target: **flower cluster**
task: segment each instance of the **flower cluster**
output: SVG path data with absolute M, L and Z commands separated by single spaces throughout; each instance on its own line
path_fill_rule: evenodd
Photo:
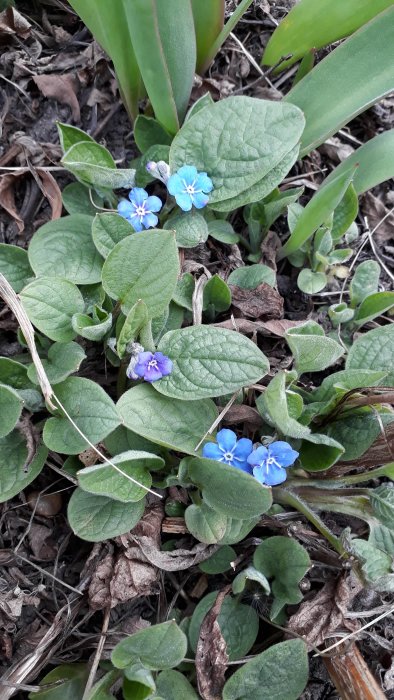
M 191 211 L 192 207 L 200 209 L 206 206 L 209 200 L 208 194 L 213 190 L 213 184 L 206 172 L 198 172 L 195 166 L 184 165 L 174 174 L 170 175 L 169 166 L 161 160 L 157 163 L 150 161 L 146 167 L 148 171 L 163 182 L 167 187 L 169 194 L 175 197 L 176 202 L 183 211 Z M 156 226 L 158 222 L 157 214 L 162 208 L 162 202 L 158 196 L 149 196 L 147 191 L 142 188 L 136 187 L 129 192 L 129 200 L 123 199 L 119 202 L 117 210 L 120 215 L 131 223 L 135 231 L 139 232 Z
M 210 442 L 204 445 L 203 452 L 204 457 L 222 462 L 242 470 L 252 475 L 262 484 L 269 486 L 274 486 L 284 482 L 287 477 L 286 468 L 292 466 L 299 455 L 287 442 L 281 441 L 273 442 L 266 447 L 262 445 L 254 449 L 252 441 L 246 438 L 237 439 L 236 433 L 229 429 L 222 429 L 217 434 L 217 443 Z

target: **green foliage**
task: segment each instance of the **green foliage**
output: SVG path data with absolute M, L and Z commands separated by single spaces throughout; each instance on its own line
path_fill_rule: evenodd
M 165 224 L 165 228 L 175 231 L 176 241 L 178 246 L 184 248 L 192 248 L 206 241 L 208 237 L 208 225 L 204 217 L 197 210 L 193 210 L 189 212 L 183 212 L 169 219 Z
M 78 288 L 70 281 L 55 277 L 39 277 L 29 284 L 22 290 L 20 297 L 25 310 L 33 324 L 40 331 L 52 340 L 66 343 L 72 340 L 76 334 L 72 326 L 71 320 L 75 313 L 83 312 L 84 304 L 82 295 Z
M 134 503 L 128 503 L 126 508 L 122 502 L 108 497 L 89 493 L 78 487 L 73 493 L 70 499 L 67 512 L 69 524 L 74 533 L 79 537 L 90 542 L 100 542 L 128 532 L 136 525 L 144 513 L 145 501 L 141 500 Z
M 369 331 L 356 339 L 349 351 L 346 362 L 346 369 L 380 370 L 387 372 L 385 382 L 390 386 L 394 380 L 393 366 L 394 352 L 393 340 L 394 338 L 394 326 L 390 324 Z
M 107 258 L 109 254 L 118 243 L 125 238 L 131 235 L 134 231 L 131 225 L 122 217 L 117 214 L 109 213 L 103 213 L 101 214 L 96 214 L 91 226 L 93 243 L 102 257 Z
M 274 286 L 276 281 L 276 276 L 274 270 L 265 265 L 259 264 L 251 264 L 253 265 L 238 268 L 231 273 L 228 278 L 228 284 L 235 285 L 244 289 L 256 289 L 260 284 L 265 283 Z
M 18 494 L 36 478 L 41 471 L 47 458 L 48 451 L 43 445 L 39 445 L 37 452 L 27 471 L 24 470 L 28 457 L 28 452 L 26 441 L 23 436 L 18 430 L 15 430 L 4 437 L 0 438 L 0 502 L 5 502 Z
M 161 670 L 170 669 L 180 664 L 186 655 L 187 647 L 187 640 L 185 635 L 174 621 L 168 621 L 139 631 L 124 639 L 116 645 L 111 655 L 112 662 L 116 668 L 124 669 L 136 662 L 142 663 L 147 668 L 153 670 Z
M 343 347 L 336 341 L 325 336 L 324 331 L 315 321 L 308 321 L 294 328 L 290 328 L 285 334 L 286 340 L 293 354 L 296 368 L 299 375 L 305 372 L 318 372 L 324 370 L 338 360 L 344 353 Z
M 0 243 L 0 271 L 6 278 L 13 288 L 16 293 L 19 293 L 28 282 L 34 275 L 29 262 L 27 251 L 17 246 L 4 243 Z
M 140 501 L 146 494 L 146 489 L 151 487 L 152 480 L 149 469 L 153 470 L 160 469 L 164 464 L 164 460 L 156 455 L 140 451 L 128 451 L 114 456 L 111 462 L 121 470 L 117 472 L 111 464 L 101 463 L 81 469 L 78 473 L 78 483 L 83 490 L 94 494 L 107 496 L 123 503 Z M 128 476 L 135 480 L 131 481 Z M 135 481 L 142 485 L 137 485 Z
M 56 667 L 42 678 L 40 684 L 43 685 L 59 682 L 58 687 L 48 689 L 36 692 L 32 692 L 28 695 L 30 700 L 75 700 L 76 697 L 82 697 L 87 681 L 89 673 L 89 667 L 85 664 L 80 664 L 74 663 L 72 664 L 66 664 Z

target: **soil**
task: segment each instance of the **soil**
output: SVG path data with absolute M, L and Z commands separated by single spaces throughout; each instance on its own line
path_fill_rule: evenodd
M 64 0 L 22 1 L 16 7 L 31 25 L 29 30 L 17 29 L 13 34 L 0 33 L 0 174 L 18 176 L 14 182 L 15 211 L 24 222 L 23 231 L 12 215 L 0 207 L 0 241 L 26 247 L 35 230 L 51 218 L 50 203 L 39 187 L 34 176 L 34 168 L 48 168 L 61 189 L 73 178 L 58 165 L 61 154 L 55 121 L 72 123 L 88 132 L 109 149 L 120 166 L 124 166 L 136 155 L 129 118 L 120 101 L 111 64 Z M 28 502 L 32 489 L 1 506 L 0 563 L 3 567 L 0 581 L 0 617 L 5 624 L 0 634 L 0 660 L 5 671 L 35 649 L 49 629 L 48 654 L 44 653 L 28 683 L 33 684 L 55 665 L 92 659 L 103 625 L 103 610 L 92 611 L 80 592 L 81 582 L 94 568 L 94 554 L 102 562 L 114 546 L 110 543 L 92 546 L 75 538 L 67 525 L 65 511 L 70 485 L 54 471 L 46 470 L 33 486 L 36 491 L 46 489 L 60 494 L 61 508 L 53 517 L 33 511 Z M 196 80 L 193 100 L 209 89 L 215 99 L 234 94 L 244 94 L 275 100 L 288 91 L 294 71 L 285 76 L 264 78 L 251 62 L 249 55 L 259 64 L 263 48 L 276 25 L 296 0 L 256 0 L 237 27 L 236 34 L 243 48 L 230 37 L 203 80 Z M 388 98 L 353 121 L 334 138 L 295 166 L 289 175 L 306 186 L 304 201 L 308 200 L 328 172 L 360 144 L 392 126 L 394 98 Z M 108 632 L 102 658 L 108 658 L 111 649 L 125 633 L 137 629 L 142 620 L 165 612 L 178 592 L 186 614 L 204 592 L 205 583 L 196 566 L 189 571 L 162 575 L 156 594 L 119 604 L 111 611 Z M 388 698 L 394 698 L 394 664 L 392 660 L 394 633 L 394 616 L 390 615 L 364 633 L 359 646 L 370 668 L 380 682 Z M 367 221 L 371 229 L 394 204 L 393 183 L 385 183 L 361 199 L 358 222 L 362 229 Z M 287 319 L 305 318 L 312 311 L 310 300 L 296 290 L 294 274 L 287 265 L 279 269 Z M 321 660 L 315 657 L 311 663 L 311 676 L 302 700 L 333 700 L 339 697 Z M 314 552 L 315 567 L 306 584 L 314 589 L 336 578 L 341 568 L 341 562 L 326 561 L 321 552 Z M 35 81 L 35 76 L 69 76 L 69 103 L 46 97 Z M 15 341 L 15 322 L 5 309 L 0 310 L 0 353 L 14 357 L 21 349 Z M 362 624 L 370 619 L 370 612 L 390 602 L 384 595 L 364 591 L 355 598 L 352 611 L 359 611 L 358 622 Z M 227 249 L 216 244 L 187 254 L 195 259 L 203 259 L 215 272 L 231 265 Z M 394 230 L 389 216 L 376 238 L 380 254 L 389 269 L 394 270 Z M 283 351 L 270 345 L 273 366 L 283 361 Z M 66 609 L 71 617 L 56 630 L 52 627 L 57 614 L 62 620 Z M 330 515 L 334 529 L 341 530 L 346 524 Z M 21 700 L 28 697 L 28 690 L 22 688 L 13 696 Z M 301 520 L 290 514 L 284 529 Z M 285 231 L 283 221 L 273 226 L 278 235 Z M 384 289 L 391 289 L 391 280 L 386 274 L 383 278 Z M 258 537 L 273 530 L 267 525 L 256 532 Z M 228 0 L 226 12 L 230 13 L 238 3 Z M 94 376 L 94 355 L 93 351 L 88 374 Z M 373 257 L 373 252 L 366 247 L 364 257 Z

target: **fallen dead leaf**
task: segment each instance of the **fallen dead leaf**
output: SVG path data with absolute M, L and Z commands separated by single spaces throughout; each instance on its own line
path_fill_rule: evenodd
M 0 37 L 3 35 L 16 35 L 23 38 L 27 38 L 30 32 L 31 25 L 25 17 L 13 7 L 10 7 L 0 13 Z
M 51 528 L 45 526 L 37 523 L 32 523 L 28 535 L 30 545 L 36 559 L 43 561 L 55 560 L 57 552 L 52 539 L 52 541 L 48 541 L 52 536 L 52 532 Z
M 320 645 L 327 639 L 331 637 L 338 629 L 343 628 L 350 631 L 356 631 L 359 627 L 358 621 L 346 619 L 345 615 L 352 600 L 362 588 L 362 584 L 355 574 L 351 573 L 350 575 L 344 574 L 338 580 L 327 583 L 313 598 L 302 603 L 299 609 L 290 619 L 287 625 L 288 629 L 303 637 L 311 649 Z
M 52 219 L 60 218 L 62 211 L 62 198 L 60 189 L 52 175 L 48 171 L 43 168 L 26 168 L 14 173 L 9 173 L 5 174 L 0 177 L 0 204 L 14 220 L 21 234 L 25 227 L 25 223 L 19 214 L 16 208 L 15 197 L 15 185 L 29 173 L 33 175 L 43 194 L 48 200 L 50 204 L 52 212 Z
M 20 233 L 24 231 L 24 222 L 20 217 L 16 209 L 14 187 L 18 180 L 24 176 L 25 172 L 20 172 L 16 173 L 8 173 L 0 177 L 0 204 L 5 210 L 14 220 Z
M 247 423 L 251 425 L 256 429 L 262 425 L 262 418 L 256 409 L 251 406 L 245 404 L 243 405 L 233 404 L 227 411 L 223 418 L 223 422 L 227 424 L 232 424 Z
M 57 74 L 50 74 L 36 75 L 32 76 L 35 83 L 44 96 L 48 98 L 54 99 L 59 102 L 70 106 L 74 122 L 80 122 L 80 109 L 77 97 L 78 86 L 78 81 L 75 75 L 70 73 L 61 75 Z
M 196 670 L 198 690 L 203 700 L 221 700 L 225 680 L 225 674 L 228 663 L 227 645 L 221 631 L 218 621 L 218 617 L 225 597 L 230 590 L 232 586 L 227 586 L 218 593 L 213 606 L 203 620 L 200 630 L 196 653 Z
M 265 283 L 263 283 L 254 289 L 246 289 L 233 285 L 229 285 L 231 290 L 232 298 L 232 305 L 236 308 L 240 310 L 242 314 L 253 319 L 264 318 L 267 320 L 272 319 L 280 319 L 283 315 L 283 299 L 279 293 L 272 287 Z
M 380 224 L 383 218 L 387 215 L 389 211 L 380 199 L 379 199 L 369 192 L 363 196 L 362 205 L 362 210 L 363 214 L 367 219 L 369 228 L 371 232 L 377 225 L 378 227 L 373 236 L 374 241 L 379 244 L 383 244 L 394 238 L 394 212 L 390 215 Z

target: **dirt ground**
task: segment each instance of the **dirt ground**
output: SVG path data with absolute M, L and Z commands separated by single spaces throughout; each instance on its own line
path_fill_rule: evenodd
M 132 127 L 119 98 L 112 67 L 102 50 L 92 40 L 90 34 L 64 1 L 58 0 L 16 2 L 22 17 L 17 26 L 0 28 L 0 241 L 25 247 L 36 229 L 49 220 L 57 193 L 37 175 L 37 168 L 47 168 L 61 189 L 72 179 L 59 164 L 61 153 L 55 121 L 69 122 L 85 130 L 109 149 L 118 163 L 124 167 L 136 155 Z M 103 617 L 101 608 L 92 609 L 81 594 L 98 562 L 109 560 L 118 546 L 111 542 L 92 546 L 75 539 L 64 518 L 70 487 L 62 476 L 48 470 L 33 486 L 36 491 L 48 488 L 62 500 L 60 510 L 53 516 L 30 509 L 25 492 L 0 507 L 0 660 L 3 670 L 17 667 L 18 662 L 43 643 L 47 644 L 36 664 L 31 685 L 56 664 L 90 660 L 101 633 Z M 235 31 L 240 44 L 230 37 L 204 79 L 196 79 L 192 100 L 209 91 L 215 99 L 241 93 L 267 99 L 277 99 L 288 91 L 295 71 L 275 77 L 265 77 L 258 68 L 263 49 L 277 23 L 293 4 L 295 0 L 256 0 Z M 288 173 L 296 185 L 305 185 L 304 201 L 308 200 L 328 172 L 362 143 L 393 126 L 393 96 L 364 113 Z M 205 591 L 206 582 L 196 566 L 187 572 L 162 573 L 155 594 L 118 604 L 111 612 L 103 658 L 108 658 L 112 647 L 128 632 L 138 629 L 142 618 L 151 618 L 167 607 L 179 590 L 186 615 Z M 371 670 L 382 684 L 387 697 L 394 699 L 394 618 L 393 614 L 366 630 L 358 644 Z M 298 514 L 290 513 L 281 525 L 283 534 L 292 527 L 304 528 L 303 544 L 309 548 L 314 565 L 305 585 L 313 592 L 325 585 L 334 585 L 344 568 L 335 555 L 313 545 L 314 537 Z M 279 270 L 280 291 L 285 298 L 286 318 L 306 318 L 312 311 L 319 315 L 319 305 L 312 309 L 310 299 L 298 292 L 295 281 L 297 272 L 286 263 Z M 358 223 L 373 228 L 394 204 L 393 182 L 387 182 L 362 198 Z M 333 700 L 338 697 L 322 660 L 312 658 L 309 684 L 302 700 Z M 351 620 L 360 626 L 391 605 L 389 597 L 365 590 L 353 599 Z M 187 252 L 189 257 L 209 263 L 212 272 L 230 268 L 232 261 L 227 248 L 214 243 Z M 16 322 L 0 304 L 0 355 L 15 357 L 21 351 L 15 336 Z M 390 270 L 394 271 L 394 216 L 388 217 L 375 236 L 381 257 Z M 94 377 L 97 350 L 91 346 L 85 376 Z M 330 527 L 339 533 L 345 525 L 340 516 L 330 516 Z M 272 524 L 266 524 L 256 530 L 257 537 L 268 531 L 275 535 Z M 280 362 L 281 349 L 271 349 L 272 364 Z M 390 277 L 383 275 L 384 289 L 392 289 Z M 28 690 L 21 688 L 15 698 L 27 698 Z M 280 234 L 285 223 L 279 221 L 273 228 Z M 365 247 L 364 258 L 373 257 L 373 252 Z M 228 1 L 227 13 L 232 11 L 233 0 Z M 107 390 L 115 380 L 109 374 Z M 337 291 L 334 284 L 328 291 Z

